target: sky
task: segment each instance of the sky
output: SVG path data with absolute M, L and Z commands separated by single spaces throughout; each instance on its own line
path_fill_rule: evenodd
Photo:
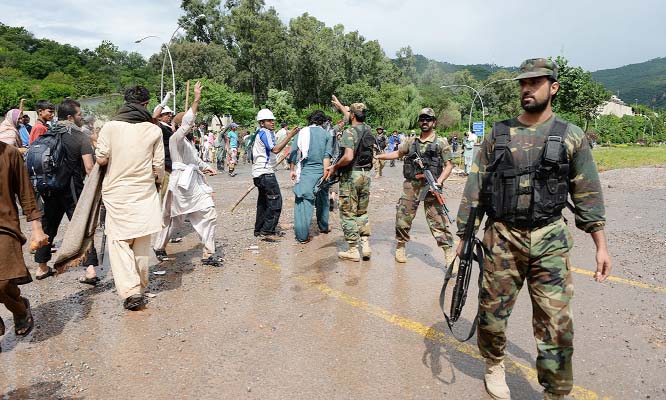
M 489 63 L 504 66 L 517 66 L 526 58 L 563 55 L 571 65 L 579 65 L 590 71 L 618 67 L 666 56 L 666 1 L 662 0 L 560 0 L 556 2 L 537 2 L 526 0 L 413 0 L 409 1 L 399 0 L 266 0 L 266 6 L 275 8 L 286 25 L 291 18 L 307 12 L 330 26 L 341 23 L 347 31 L 358 30 L 366 39 L 379 41 L 388 57 L 395 57 L 396 50 L 409 45 L 414 52 L 436 60 L 459 64 L 474 64 Z M 22 26 L 41 38 L 47 38 L 82 48 L 96 48 L 102 40 L 110 40 L 123 50 L 139 52 L 147 57 L 159 51 L 160 44 L 169 38 L 177 27 L 177 19 L 182 13 L 179 0 L 115 0 L 111 1 L 59 0 L 46 10 L 45 3 L 32 0 L 5 0 L 0 22 L 13 26 Z M 133 41 L 149 35 L 155 35 L 161 38 L 150 38 L 138 44 Z

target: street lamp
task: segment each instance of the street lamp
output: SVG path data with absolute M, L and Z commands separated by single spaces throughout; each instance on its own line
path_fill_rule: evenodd
M 175 74 L 175 70 L 172 56 L 170 52 L 169 46 L 173 40 L 176 34 L 182 27 L 179 23 L 177 27 L 173 32 L 168 42 L 165 42 L 161 45 L 166 49 L 166 53 L 163 60 L 161 71 L 160 99 L 164 98 L 164 73 L 166 61 L 167 56 L 168 56 L 170 63 L 172 78 L 172 91 L 174 95 L 173 98 L 173 112 L 176 113 L 176 93 Z M 150 35 L 137 40 L 136 39 L 135 43 L 140 43 L 144 40 L 150 38 L 157 38 L 163 40 L 161 37 L 154 35 Z M 189 19 L 195 19 L 206 18 L 205 14 L 200 14 L 195 17 Z
M 495 84 L 499 82 L 509 81 L 513 81 L 515 78 L 505 78 L 493 81 L 492 81 L 477 89 L 465 84 L 448 85 L 444 85 L 439 88 L 446 88 L 465 87 L 471 89 L 475 94 L 474 98 L 472 99 L 472 103 L 470 107 L 469 119 L 468 124 L 468 131 L 472 132 L 471 131 L 472 110 L 474 106 L 477 98 L 480 100 L 482 108 L 482 123 L 485 130 L 485 108 L 481 94 L 485 89 L 491 85 Z
M 175 72 L 173 60 L 169 47 L 168 43 L 164 43 L 160 46 L 166 48 L 166 53 L 163 60 L 161 71 L 160 102 L 164 95 L 164 73 L 167 56 L 168 56 L 170 62 L 172 78 L 172 91 L 174 95 L 173 98 L 173 112 L 176 113 L 176 95 Z M 135 41 L 135 43 L 140 43 L 144 40 L 150 38 L 157 38 L 161 40 L 163 39 L 160 36 L 150 35 Z

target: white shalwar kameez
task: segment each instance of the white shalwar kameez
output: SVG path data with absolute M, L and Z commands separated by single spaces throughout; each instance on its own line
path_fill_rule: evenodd
M 169 146 L 172 162 L 172 171 L 163 205 L 163 220 L 166 227 L 155 236 L 154 249 L 159 250 L 164 250 L 174 230 L 181 226 L 185 219 L 189 219 L 194 229 L 200 236 L 204 245 L 203 258 L 207 258 L 215 253 L 216 212 L 212 195 L 213 190 L 205 181 L 203 171 L 211 169 L 209 165 L 201 160 L 193 143 L 186 138 L 187 133 L 194 123 L 195 116 L 191 109 L 183 117 L 182 124 L 169 140 Z

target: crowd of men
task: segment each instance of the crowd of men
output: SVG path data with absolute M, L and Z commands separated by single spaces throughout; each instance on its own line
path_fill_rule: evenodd
M 82 118 L 80 103 L 67 99 L 57 106 L 41 100 L 36 104 L 38 119 L 32 127 L 22 115 L 22 106 L 8 112 L 0 130 L 0 251 L 4 256 L 0 261 L 0 300 L 13 314 L 16 335 L 27 335 L 33 326 L 30 304 L 17 287 L 33 280 L 24 263 L 21 246 L 27 242 L 19 227 L 17 200 L 31 226 L 31 249 L 35 250 L 37 281 L 55 274 L 49 265 L 53 243 L 64 214 L 71 219 L 88 175 L 103 167 L 101 194 L 106 213 L 105 233 L 109 241 L 109 257 L 117 291 L 128 310 L 139 310 L 147 303 L 144 297 L 152 255 L 168 260 L 167 248 L 176 228 L 189 220 L 203 243 L 202 265 L 222 266 L 215 241 L 218 220 L 211 188 L 205 176 L 219 173 L 210 165 L 216 157 L 218 170 L 227 161 L 230 175 L 234 176 L 241 145 L 252 165 L 251 175 L 258 192 L 253 235 L 268 240 L 277 240 L 286 234 L 278 229 L 283 203 L 281 189 L 275 173 L 279 163 L 286 158 L 294 193 L 294 233 L 299 244 L 311 241 L 310 224 L 315 213 L 319 233 L 330 233 L 329 217 L 337 190 L 341 228 L 347 247 L 336 254 L 342 260 L 356 262 L 371 259 L 369 207 L 372 169 L 377 179 L 383 175 L 384 162 L 403 159 L 403 193 L 397 201 L 395 224 L 395 262 L 407 263 L 406 243 L 410 240 L 410 229 L 421 201 L 430 231 L 443 252 L 442 263 L 455 267 L 456 252 L 460 256 L 462 242 L 457 243 L 433 191 L 423 174 L 430 174 L 441 189 L 453 170 L 453 154 L 458 148 L 457 136 L 451 143 L 436 133 L 437 113 L 431 108 L 423 108 L 415 117 L 420 132 L 404 136 L 395 131 L 387 137 L 383 127 L 377 127 L 375 136 L 366 121 L 368 109 L 362 102 L 346 106 L 332 95 L 332 104 L 343 116 L 335 126 L 321 109 L 311 113 L 306 127 L 289 129 L 286 123 L 275 133 L 276 118 L 268 108 L 258 111 L 256 133 L 239 138 L 237 124 L 229 124 L 217 138 L 207 135 L 205 126 L 194 127 L 203 88 L 197 81 L 191 108 L 174 116 L 168 106 L 169 92 L 151 114 L 146 108 L 151 96 L 141 85 L 125 91 L 125 103 L 116 116 L 96 134 L 93 123 Z M 484 381 L 487 392 L 495 399 L 510 399 L 510 391 L 505 379 L 506 325 L 519 291 L 526 282 L 532 302 L 538 376 L 546 399 L 562 398 L 572 390 L 573 325 L 570 308 L 573 289 L 568 255 L 573 244 L 561 212 L 571 196 L 576 226 L 590 234 L 596 246 L 596 280 L 603 281 L 612 269 L 604 235 L 605 215 L 600 183 L 587 140 L 581 129 L 553 114 L 551 105 L 559 89 L 557 64 L 550 60 L 534 59 L 523 62 L 518 80 L 523 114 L 495 125 L 476 153 L 472 153 L 476 139 L 470 132 L 462 141 L 467 179 L 458 214 L 456 236 L 461 238 L 468 223 L 478 229 L 484 215 L 468 221 L 471 207 L 479 207 L 487 217 L 483 235 L 484 263 L 479 306 L 478 347 L 486 363 Z M 42 145 L 49 135 L 61 139 L 66 184 L 44 191 L 37 190 L 22 157 L 26 146 Z M 79 281 L 96 285 L 97 255 L 94 249 L 85 256 L 86 271 Z M 194 130 L 207 139 L 196 144 Z M 35 192 L 41 200 L 41 208 L 35 202 Z M 51 122 L 57 108 L 57 124 Z M 0 319 L 0 334 L 6 328 Z

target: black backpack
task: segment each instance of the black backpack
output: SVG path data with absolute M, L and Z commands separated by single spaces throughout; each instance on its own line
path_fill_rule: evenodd
M 372 166 L 373 160 L 373 148 L 375 144 L 375 136 L 371 132 L 371 128 L 365 124 L 352 127 L 354 128 L 359 136 L 355 157 L 354 167 L 368 167 Z
M 70 179 L 70 174 L 64 163 L 66 152 L 62 139 L 62 135 L 68 133 L 68 128 L 62 125 L 57 124 L 48 128 L 48 131 L 43 134 L 37 139 L 30 146 L 26 154 L 26 164 L 33 187 L 41 194 L 47 194 L 52 191 L 57 191 L 66 188 L 69 184 Z

